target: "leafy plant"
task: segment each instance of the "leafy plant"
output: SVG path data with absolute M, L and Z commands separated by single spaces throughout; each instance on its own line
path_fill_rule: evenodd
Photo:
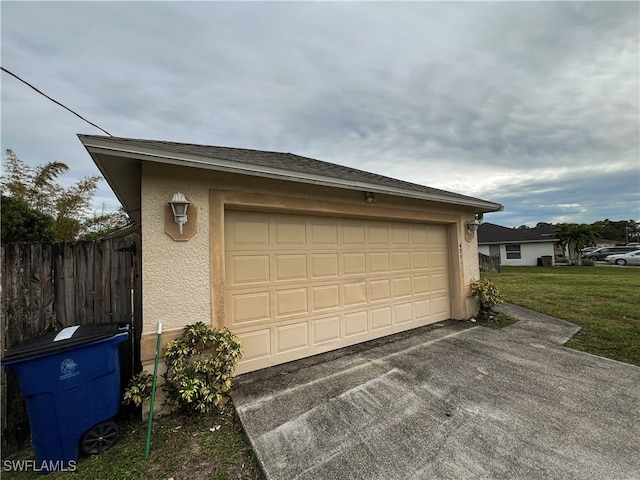
M 479 315 L 483 318 L 487 318 L 491 315 L 491 311 L 493 307 L 503 302 L 503 299 L 496 285 L 488 280 L 477 280 L 471 283 L 471 291 L 473 296 L 479 300 L 480 304 L 480 311 Z
M 142 371 L 131 378 L 123 396 L 123 404 L 128 405 L 133 404 L 136 406 L 140 406 L 150 397 L 153 384 L 153 377 L 149 373 Z
M 242 347 L 237 337 L 226 328 L 217 329 L 208 327 L 201 322 L 186 326 L 180 337 L 166 344 L 164 360 L 168 370 L 163 374 L 164 382 L 162 387 L 166 395 L 166 404 L 189 414 L 208 414 L 216 408 L 222 410 L 228 402 L 228 394 L 231 388 L 236 365 L 242 354 Z M 138 407 L 150 396 L 152 376 L 144 372 L 133 377 L 124 395 L 125 402 L 132 402 Z
M 210 413 L 214 408 L 222 409 L 226 405 L 235 372 L 235 367 L 242 354 L 242 348 L 237 337 L 226 328 L 216 329 L 209 328 L 201 322 L 187 326 L 179 338 L 168 343 L 165 350 L 165 362 L 168 370 L 164 375 L 163 389 L 167 397 L 167 404 L 174 406 L 189 414 L 197 413 L 202 414 Z

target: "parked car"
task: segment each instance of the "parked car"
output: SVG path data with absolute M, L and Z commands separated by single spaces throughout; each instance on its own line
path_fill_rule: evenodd
M 640 265 L 640 250 L 636 250 L 631 252 L 620 254 L 609 255 L 605 259 L 609 264 L 626 265 Z
M 611 255 L 628 253 L 639 249 L 635 246 L 615 246 L 613 247 L 603 247 L 587 253 L 585 257 L 594 261 L 599 260 L 604 260 L 607 256 Z

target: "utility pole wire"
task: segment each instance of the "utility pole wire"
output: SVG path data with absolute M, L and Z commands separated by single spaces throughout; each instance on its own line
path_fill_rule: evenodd
M 51 101 L 62 107 L 76 116 L 87 123 L 97 128 L 105 133 L 109 136 L 114 136 L 108 132 L 104 129 L 93 123 L 89 121 L 77 113 L 60 102 L 52 98 L 28 82 L 24 80 L 17 75 L 10 71 L 4 67 L 0 66 L 1 70 L 17 79 Z

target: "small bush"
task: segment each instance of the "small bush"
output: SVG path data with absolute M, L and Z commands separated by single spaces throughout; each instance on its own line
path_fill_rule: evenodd
M 201 322 L 186 326 L 179 338 L 168 343 L 165 349 L 165 362 L 167 369 L 163 376 L 164 380 L 162 387 L 166 395 L 166 404 L 188 414 L 207 414 L 216 409 L 222 410 L 227 403 L 236 365 L 242 354 L 242 347 L 237 337 L 226 328 L 218 329 L 208 327 Z M 131 379 L 124 395 L 124 401 L 139 406 L 150 397 L 152 386 L 152 375 L 142 372 Z
M 471 289 L 472 295 L 480 301 L 480 314 L 481 318 L 488 318 L 493 307 L 503 302 L 503 299 L 498 290 L 497 286 L 493 283 L 487 280 L 477 280 L 471 283 Z
M 594 260 L 588 259 L 582 259 L 581 266 L 588 266 L 592 267 L 596 264 Z
M 167 397 L 167 403 L 178 408 L 188 414 L 199 413 L 203 414 L 210 413 L 214 408 L 223 409 L 227 402 L 235 371 L 235 367 L 243 351 L 238 338 L 227 329 L 210 329 L 200 322 L 186 327 L 181 337 L 168 343 L 165 352 L 165 360 L 167 371 L 164 376 L 165 381 L 163 388 Z M 206 354 L 207 350 L 213 353 Z

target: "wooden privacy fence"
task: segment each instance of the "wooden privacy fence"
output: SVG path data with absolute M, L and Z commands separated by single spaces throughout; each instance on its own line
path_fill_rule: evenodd
M 130 324 L 130 340 L 121 346 L 121 370 L 124 383 L 140 368 L 139 342 L 141 330 L 140 262 L 141 253 L 139 234 L 125 239 L 115 239 L 70 243 L 20 243 L 3 245 L 1 261 L 2 289 L 1 295 L 2 325 L 1 337 L 3 354 L 22 342 L 47 332 L 56 331 L 68 326 L 108 322 L 125 322 Z M 30 432 L 25 403 L 20 392 L 18 378 L 10 368 L 2 367 L 1 382 L 1 419 L 3 456 L 28 446 L 30 441 Z
M 500 273 L 500 256 L 489 256 L 479 253 L 479 266 L 481 271 L 486 271 Z

